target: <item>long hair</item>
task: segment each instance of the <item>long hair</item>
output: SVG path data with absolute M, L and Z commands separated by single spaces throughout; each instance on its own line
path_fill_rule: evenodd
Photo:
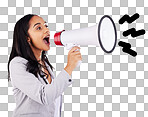
M 40 70 L 40 65 L 35 56 L 28 42 L 27 43 L 27 39 L 29 36 L 28 31 L 29 27 L 29 23 L 30 19 L 34 16 L 37 16 L 33 14 L 28 14 L 23 17 L 15 24 L 13 36 L 13 41 L 12 48 L 8 62 L 8 82 L 11 81 L 10 76 L 9 66 L 10 62 L 14 57 L 19 56 L 24 58 L 28 60 L 27 64 L 25 65 L 27 66 L 26 71 L 30 71 L 28 72 L 33 73 L 38 79 L 38 74 L 37 76 L 38 72 L 41 77 Z M 47 51 L 42 51 L 42 54 L 41 59 L 49 65 L 52 70 L 53 70 L 53 66 L 50 64 L 46 55 L 47 53 Z

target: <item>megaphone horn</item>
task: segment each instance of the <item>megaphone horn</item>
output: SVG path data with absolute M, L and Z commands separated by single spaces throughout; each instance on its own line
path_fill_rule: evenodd
M 115 48 L 117 40 L 117 33 L 116 28 L 114 22 L 110 16 L 106 15 L 102 17 L 97 25 L 85 28 L 78 29 L 66 31 L 64 30 L 60 32 L 55 33 L 54 37 L 54 41 L 56 45 L 68 46 L 68 45 L 72 46 L 79 45 L 93 45 L 100 46 L 104 52 L 109 53 L 113 52 L 113 51 Z

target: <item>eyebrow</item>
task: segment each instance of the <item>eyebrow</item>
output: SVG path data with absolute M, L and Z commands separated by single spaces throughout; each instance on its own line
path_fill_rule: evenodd
M 33 27 L 33 28 L 37 25 L 42 24 L 40 23 L 36 23 Z M 46 21 L 43 23 L 48 23 Z

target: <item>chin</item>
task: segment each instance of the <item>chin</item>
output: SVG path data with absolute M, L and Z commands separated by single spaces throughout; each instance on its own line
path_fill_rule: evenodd
M 49 48 L 44 48 L 43 51 L 47 51 L 50 50 L 50 46 Z

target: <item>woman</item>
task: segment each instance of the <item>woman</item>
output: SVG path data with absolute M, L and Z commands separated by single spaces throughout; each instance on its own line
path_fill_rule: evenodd
M 74 47 L 69 51 L 68 55 L 68 59 L 66 67 L 60 72 L 56 78 L 53 73 L 53 66 L 49 62 L 46 56 L 47 51 L 50 49 L 50 32 L 46 23 L 42 18 L 36 15 L 30 14 L 20 19 L 16 24 L 14 29 L 12 49 L 8 63 L 8 79 L 10 80 L 13 87 L 13 90 L 16 103 L 16 107 L 13 113 L 13 117 L 61 117 L 62 94 L 67 87 L 72 84 L 71 76 L 72 72 L 76 66 L 78 61 L 82 59 L 80 52 L 74 50 L 81 49 L 78 47 Z

